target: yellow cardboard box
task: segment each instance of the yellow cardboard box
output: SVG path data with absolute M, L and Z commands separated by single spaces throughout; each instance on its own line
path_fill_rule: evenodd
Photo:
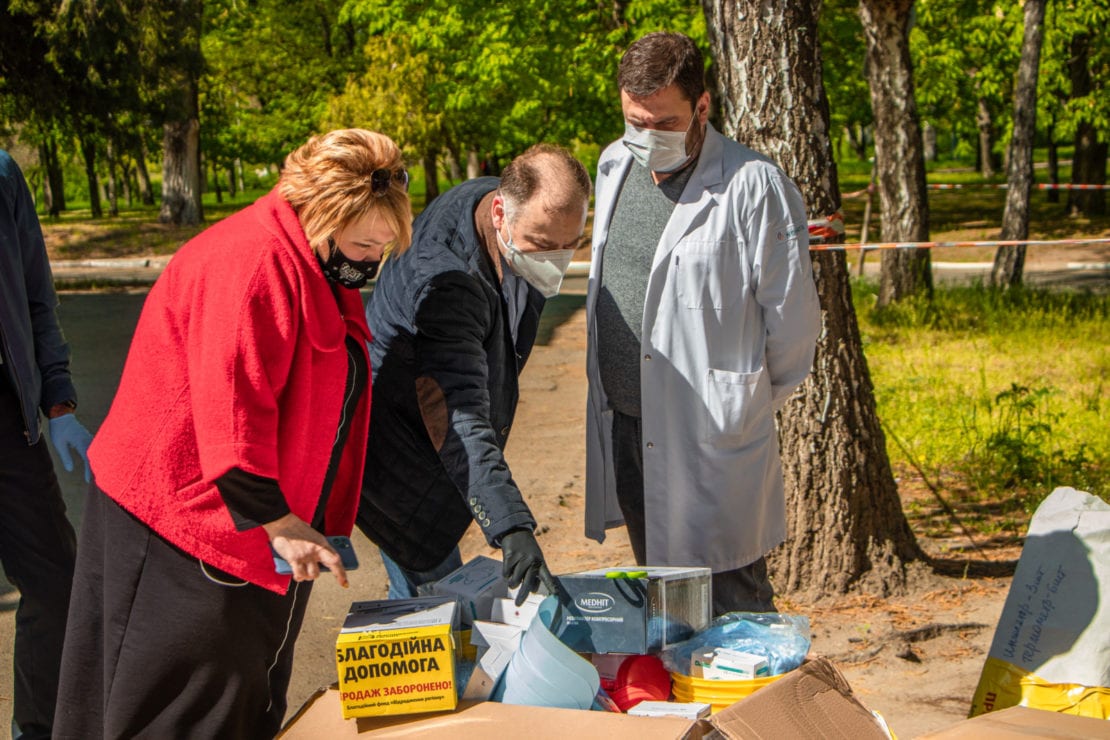
M 336 658 L 343 718 L 404 714 L 455 709 L 457 702 L 454 633 L 457 616 L 457 603 L 454 597 L 435 596 L 409 599 L 353 602 L 336 643 Z

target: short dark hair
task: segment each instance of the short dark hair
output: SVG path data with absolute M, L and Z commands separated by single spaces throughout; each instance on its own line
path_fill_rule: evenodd
M 564 148 L 548 144 L 536 144 L 515 158 L 502 172 L 500 186 L 501 193 L 511 206 L 521 206 L 541 194 L 544 201 L 544 208 L 549 212 L 561 212 L 580 208 L 588 203 L 591 187 L 589 175 L 584 166 Z
M 703 55 L 693 40 L 684 34 L 669 32 L 656 32 L 645 35 L 631 44 L 622 57 L 618 71 L 619 89 L 634 97 L 648 97 L 675 83 L 694 105 L 705 91 L 705 64 Z

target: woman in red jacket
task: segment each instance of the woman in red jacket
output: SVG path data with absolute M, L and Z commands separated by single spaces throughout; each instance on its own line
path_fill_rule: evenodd
M 252 205 L 208 229 L 180 249 L 147 297 L 113 404 L 88 453 L 94 474 L 80 536 L 55 724 L 55 737 L 273 737 L 283 719 L 293 651 L 312 583 L 325 565 L 344 587 L 347 575 L 325 535 L 350 534 L 355 518 L 369 422 L 370 390 L 366 343 L 370 338 L 358 289 L 374 274 L 384 253 L 405 250 L 411 237 L 411 212 L 401 152 L 387 136 L 353 128 L 316 137 L 288 156 L 276 189 Z M 292 577 L 274 572 L 274 551 L 291 564 Z

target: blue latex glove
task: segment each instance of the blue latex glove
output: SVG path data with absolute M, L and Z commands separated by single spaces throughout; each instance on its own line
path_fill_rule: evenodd
M 86 483 L 91 482 L 91 474 L 87 454 L 87 450 L 92 439 L 91 435 L 71 412 L 57 417 L 49 419 L 49 436 L 66 471 L 71 473 L 75 467 L 70 451 L 71 447 L 79 453 L 84 462 L 84 475 Z

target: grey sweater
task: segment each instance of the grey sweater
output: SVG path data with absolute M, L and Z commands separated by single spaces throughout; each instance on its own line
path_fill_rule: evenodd
M 677 201 L 694 169 L 694 162 L 656 186 L 647 168 L 633 161 L 619 192 L 610 225 L 601 270 L 601 286 L 597 297 L 596 315 L 599 372 L 603 388 L 612 408 L 624 415 L 640 417 L 640 353 L 645 296 L 654 254 Z

